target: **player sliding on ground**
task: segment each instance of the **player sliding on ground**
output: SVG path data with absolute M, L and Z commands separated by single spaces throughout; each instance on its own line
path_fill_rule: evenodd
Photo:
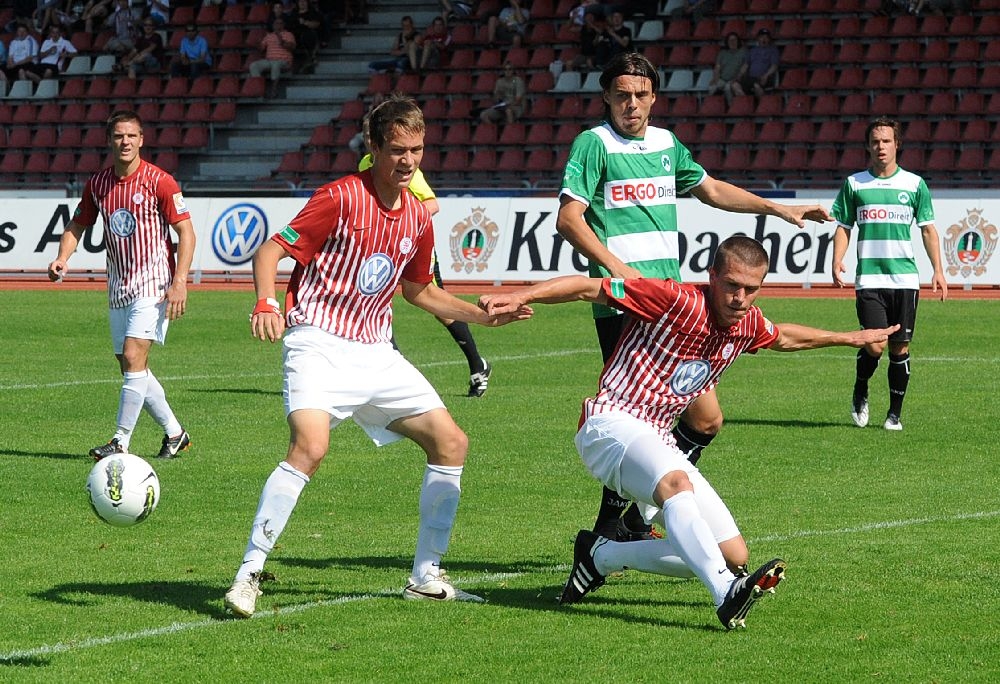
M 730 511 L 701 472 L 678 449 L 671 428 L 688 403 L 715 387 L 721 375 L 741 353 L 766 348 L 778 351 L 797 351 L 832 346 L 856 347 L 885 340 L 897 327 L 838 333 L 791 324 L 773 325 L 754 304 L 768 269 L 768 255 L 758 241 L 741 235 L 724 240 L 716 254 L 707 285 L 682 285 L 672 280 L 593 278 L 570 276 L 556 278 L 512 293 L 482 296 L 479 305 L 491 316 L 517 311 L 529 304 L 584 301 L 612 306 L 628 314 L 621 341 L 602 373 L 596 397 L 585 400 L 575 446 L 591 474 L 609 488 L 644 505 L 647 522 L 655 521 L 666 529 L 666 538 L 631 542 L 615 542 L 584 529 L 576 537 L 573 566 L 559 602 L 572 604 L 604 584 L 606 575 L 626 568 L 675 577 L 698 577 L 710 591 L 719 620 L 728 629 L 744 625 L 749 610 L 764 592 L 773 590 L 784 576 L 785 562 L 776 557 L 748 574 L 749 551 Z

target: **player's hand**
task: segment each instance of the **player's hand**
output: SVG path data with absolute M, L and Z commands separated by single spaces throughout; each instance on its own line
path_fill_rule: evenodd
M 53 260 L 48 267 L 48 278 L 53 282 L 58 282 L 62 280 L 68 269 L 66 261 L 61 259 Z
M 800 228 L 804 228 L 807 220 L 821 223 L 834 220 L 833 218 L 823 206 L 815 204 L 813 205 L 789 205 L 791 218 L 786 218 L 787 221 L 796 225 Z
M 847 283 L 842 279 L 842 274 L 846 272 L 846 268 L 842 261 L 835 261 L 832 265 L 832 270 L 833 284 L 839 288 L 843 288 L 847 286 Z
M 859 330 L 851 334 L 850 346 L 858 348 L 871 344 L 887 342 L 890 335 L 898 331 L 901 325 L 897 324 L 887 328 Z
M 164 298 L 167 304 L 166 309 L 166 315 L 167 319 L 172 321 L 182 317 L 186 310 L 186 302 L 187 296 L 186 283 L 175 279 L 168 288 L 165 294 Z
M 939 297 L 941 301 L 945 301 L 947 299 L 948 289 L 948 285 L 942 274 L 936 273 L 932 279 L 932 291 L 936 293 L 940 292 Z
M 633 267 L 623 264 L 621 267 L 610 272 L 610 277 L 624 279 L 636 279 L 643 278 L 642 273 Z
M 257 303 L 250 317 L 251 331 L 252 336 L 263 341 L 275 342 L 281 338 L 285 327 L 285 321 L 277 301 L 272 298 L 261 298 Z
M 491 317 L 512 316 L 507 322 L 529 318 L 534 312 L 516 292 L 507 294 L 501 293 L 481 296 L 478 303 L 479 308 Z

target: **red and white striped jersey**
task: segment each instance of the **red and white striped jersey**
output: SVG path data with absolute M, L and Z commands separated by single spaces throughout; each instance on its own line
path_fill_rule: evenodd
M 653 425 L 667 443 L 675 443 L 671 432 L 676 419 L 691 401 L 714 388 L 722 374 L 742 352 L 755 352 L 772 344 L 779 337 L 777 329 L 755 305 L 740 322 L 727 329 L 720 328 L 710 315 L 705 285 L 683 285 L 672 280 L 646 278 L 622 280 L 605 279 L 601 288 L 609 299 L 609 304 L 630 314 L 615 352 L 602 372 L 596 397 L 585 400 L 581 422 L 591 415 L 613 411 L 629 413 Z
M 163 297 L 172 280 L 175 268 L 174 247 L 169 234 L 170 226 L 190 217 L 181 190 L 172 175 L 145 161 L 141 161 L 135 173 L 123 178 L 116 177 L 113 166 L 97 172 L 86 183 L 81 200 L 72 219 L 84 228 L 94 226 L 99 213 L 103 220 L 106 252 L 109 302 L 111 308 L 122 308 L 142 297 Z
M 401 206 L 395 210 L 386 208 L 376 195 L 370 170 L 347 176 L 319 188 L 304 207 L 286 227 L 272 238 L 284 247 L 297 262 L 289 283 L 286 301 L 288 325 L 310 324 L 343 338 L 369 343 L 388 342 L 392 334 L 392 298 L 400 279 L 422 284 L 429 283 L 433 277 L 431 263 L 434 241 L 430 212 L 411 193 L 401 192 Z

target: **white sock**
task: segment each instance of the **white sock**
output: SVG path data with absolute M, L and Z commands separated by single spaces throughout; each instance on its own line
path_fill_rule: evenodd
M 267 480 L 263 488 L 244 557 L 235 579 L 239 581 L 249 579 L 250 575 L 261 570 L 268 555 L 286 525 L 299 496 L 309 480 L 308 476 L 292 467 L 286 462 L 280 462 Z
M 666 537 L 672 541 L 677 553 L 709 590 L 717 607 L 721 604 L 735 577 L 729 569 L 708 524 L 700 514 L 693 491 L 681 491 L 663 503 L 664 522 L 666 530 Z
M 163 428 L 166 435 L 170 437 L 177 437 L 183 429 L 174 414 L 166 399 L 165 392 L 162 386 L 153 374 L 151 370 L 147 369 L 148 384 L 145 399 L 144 407 L 159 425 Z
M 695 577 L 694 573 L 678 554 L 672 543 L 667 539 L 654 539 L 631 542 L 617 542 L 611 541 L 600 546 L 595 553 L 594 560 L 598 571 L 603 575 L 629 568 L 645 572 L 674 577 L 687 578 Z
M 461 489 L 460 484 L 463 467 L 427 465 L 421 489 L 419 507 L 419 525 L 412 577 L 418 580 L 429 574 L 438 574 L 442 557 L 447 550 L 453 525 L 457 512 Z
M 148 386 L 148 377 L 147 370 L 135 372 L 125 372 L 121 391 L 117 419 L 117 428 L 114 438 L 118 440 L 124 450 L 127 451 L 130 443 L 131 434 L 134 429 L 144 404 Z

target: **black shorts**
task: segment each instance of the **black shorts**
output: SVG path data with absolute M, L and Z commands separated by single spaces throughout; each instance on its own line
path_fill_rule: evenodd
M 595 325 L 602 354 L 603 361 L 606 363 L 611 357 L 624 329 L 625 315 L 621 314 L 607 317 L 595 318 Z
M 911 289 L 864 289 L 856 291 L 856 309 L 859 322 L 864 329 L 883 328 L 899 323 L 900 329 L 889 337 L 889 342 L 911 342 L 913 334 L 919 297 L 919 290 Z

